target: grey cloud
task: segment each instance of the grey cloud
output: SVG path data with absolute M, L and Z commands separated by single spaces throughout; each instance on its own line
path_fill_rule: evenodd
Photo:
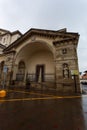
M 12 31 L 18 29 L 24 33 L 25 32 L 29 29 L 34 27 L 35 28 L 52 29 L 57 30 L 61 28 L 68 28 L 68 31 L 78 32 L 80 34 L 80 38 L 78 48 L 78 53 L 80 70 L 82 70 L 82 68 L 85 68 L 84 65 L 87 66 L 87 64 L 85 60 L 84 60 L 87 54 L 87 53 L 83 47 L 84 45 L 86 49 L 87 47 L 87 21 L 86 17 L 87 9 L 87 1 L 85 0 L 0 0 L 0 28 L 4 28 Z

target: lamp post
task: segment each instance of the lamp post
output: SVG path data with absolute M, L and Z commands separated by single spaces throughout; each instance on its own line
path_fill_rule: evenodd
M 13 48 L 12 55 L 12 59 L 11 57 L 12 62 L 10 74 L 10 78 L 9 83 L 11 86 L 12 76 L 13 78 L 13 73 L 14 61 L 14 57 L 16 52 Z

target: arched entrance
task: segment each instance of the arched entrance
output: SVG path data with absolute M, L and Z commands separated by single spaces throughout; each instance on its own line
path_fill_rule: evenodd
M 51 82 L 53 81 L 54 83 L 55 79 L 55 68 L 54 59 L 54 55 L 52 51 L 47 45 L 48 44 L 46 44 L 42 42 L 34 42 L 36 43 L 32 42 L 34 43 L 30 43 L 25 46 L 20 50 L 16 56 L 16 59 L 15 64 L 18 65 L 17 67 L 19 66 L 19 62 L 22 61 L 24 61 L 26 66 L 25 71 L 25 75 L 26 79 L 29 79 L 31 83 L 32 82 Z M 18 71 L 15 71 L 17 76 L 18 72 Z M 17 68 L 16 70 L 18 70 Z

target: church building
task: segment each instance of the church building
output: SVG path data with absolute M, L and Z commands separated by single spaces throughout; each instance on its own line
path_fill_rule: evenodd
M 32 87 L 36 87 L 40 89 L 46 89 L 44 88 L 51 89 L 56 89 L 57 91 L 64 92 L 76 92 L 74 91 L 80 92 L 79 75 L 78 61 L 77 50 L 79 35 L 78 33 L 71 32 L 67 32 L 66 28 L 58 30 L 49 30 L 30 28 L 32 29 L 28 30 L 25 34 L 23 34 L 19 31 L 18 30 L 13 32 L 7 31 L 9 30 L 0 29 L 0 85 L 2 85 L 4 80 L 5 80 L 5 85 L 8 87 L 13 85 L 15 87 L 26 87 L 26 82 L 30 82 L 31 86 Z

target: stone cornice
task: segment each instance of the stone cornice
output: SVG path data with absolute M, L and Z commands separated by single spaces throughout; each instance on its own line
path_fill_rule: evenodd
M 55 41 L 54 40 L 53 45 L 57 46 L 55 45 L 60 45 L 64 43 L 74 42 L 75 43 L 77 44 L 78 38 L 74 37 L 75 38 L 68 38 L 57 41 Z M 75 41 L 76 41 L 77 42 L 75 42 Z
M 78 36 L 78 33 L 68 33 L 64 31 L 60 32 L 62 31 L 53 31 L 49 30 L 35 29 L 31 29 L 28 31 L 17 40 L 10 45 L 5 49 L 2 51 L 5 51 L 3 52 L 8 51 L 12 48 L 17 46 L 21 44 L 21 42 L 25 41 L 25 40 L 33 35 L 36 35 L 42 37 L 53 38 L 51 39 L 55 40 L 55 38 L 60 37 L 65 39 L 66 38 L 73 38 Z

